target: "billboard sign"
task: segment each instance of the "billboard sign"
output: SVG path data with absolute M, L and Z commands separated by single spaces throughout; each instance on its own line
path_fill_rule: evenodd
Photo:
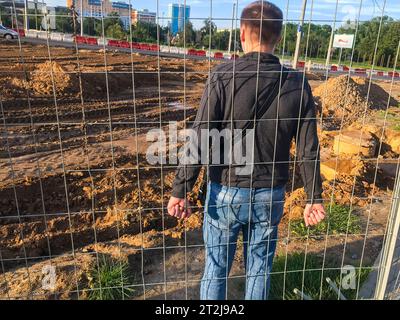
M 338 48 L 350 48 L 350 50 L 353 46 L 354 39 L 354 35 L 352 34 L 338 34 L 334 35 L 333 47 Z
M 56 28 L 56 16 L 55 7 L 48 7 L 44 6 L 42 7 L 42 11 L 43 17 L 41 23 L 42 28 L 47 31 L 48 30 L 55 30 Z

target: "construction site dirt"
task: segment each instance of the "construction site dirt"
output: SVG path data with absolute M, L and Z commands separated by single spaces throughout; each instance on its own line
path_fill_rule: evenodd
M 1 105 L 0 170 L 0 298 L 67 299 L 85 299 L 88 279 L 87 273 L 100 254 L 127 261 L 135 278 L 135 298 L 198 298 L 198 287 L 202 274 L 204 259 L 202 239 L 202 209 L 199 203 L 193 201 L 194 213 L 187 221 L 180 221 L 165 214 L 176 167 L 172 165 L 152 166 L 146 160 L 145 154 L 150 143 L 145 138 L 149 129 L 167 128 L 169 121 L 177 121 L 179 129 L 194 118 L 209 72 L 219 61 L 166 58 L 102 50 L 98 51 L 24 44 L 1 42 L 0 47 L 0 101 Z M 380 251 L 387 223 L 396 171 L 400 160 L 400 82 L 374 81 L 343 75 L 335 77 L 305 73 L 314 92 L 318 116 L 324 196 L 328 212 L 330 204 L 349 206 L 361 222 L 361 229 L 356 233 L 337 233 L 302 236 L 291 232 L 291 222 L 301 219 L 306 197 L 296 165 L 291 165 L 291 178 L 287 185 L 285 214 L 279 228 L 278 254 L 305 252 L 322 256 L 333 265 L 353 264 L 372 265 Z M 42 285 L 43 267 L 49 264 L 57 267 L 56 289 L 47 292 Z M 231 298 L 240 298 L 240 284 L 233 281 L 230 292 Z M 246 271 L 236 262 L 231 275 L 243 275 Z M 238 249 L 235 260 L 243 261 L 243 254 Z M 196 199 L 199 180 L 190 198 Z M 291 160 L 296 159 L 293 146 Z

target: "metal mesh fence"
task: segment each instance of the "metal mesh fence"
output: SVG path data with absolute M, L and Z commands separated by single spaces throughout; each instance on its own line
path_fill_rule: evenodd
M 222 63 L 230 63 L 232 76 L 231 109 L 240 108 L 235 102 L 235 81 L 242 73 L 236 69 L 243 55 L 240 39 L 240 12 L 251 1 L 206 1 L 200 4 L 205 16 L 196 14 L 196 1 L 184 0 L 167 10 L 167 2 L 158 0 L 150 4 L 155 13 L 134 11 L 131 1 L 115 7 L 108 1 L 73 1 L 73 9 L 27 8 L 15 0 L 2 6 L 1 19 L 6 30 L 14 29 L 19 36 L 5 32 L 0 46 L 1 167 L 0 210 L 0 298 L 6 299 L 198 299 L 204 268 L 205 248 L 202 229 L 204 209 L 196 199 L 202 180 L 208 181 L 210 165 L 205 164 L 193 190 L 187 190 L 194 215 L 182 221 L 166 214 L 176 169 L 191 167 L 178 162 L 178 152 L 185 143 L 177 137 L 193 125 L 202 96 L 211 97 L 210 86 L 204 86 Z M 279 111 L 286 103 L 279 89 L 276 118 L 270 119 L 248 118 L 255 124 L 264 121 L 275 128 L 272 162 L 250 163 L 251 167 L 260 165 L 271 166 L 274 180 L 276 151 L 284 146 L 276 139 L 282 123 L 295 120 L 297 130 L 286 165 L 291 169 L 286 185 L 283 215 L 277 238 L 277 249 L 272 270 L 263 276 L 271 281 L 270 299 L 397 299 L 399 289 L 398 260 L 400 135 L 399 105 L 400 89 L 398 68 L 400 44 L 398 19 L 390 19 L 390 1 L 357 1 L 350 7 L 352 16 L 343 15 L 341 1 L 302 1 L 287 0 L 279 3 L 284 15 L 282 37 L 274 52 L 281 62 L 280 82 L 285 69 L 294 65 L 294 74 L 302 79 L 298 117 L 281 119 Z M 303 92 L 309 85 L 314 95 L 318 128 L 320 160 L 312 162 L 320 166 L 323 179 L 323 197 L 327 218 L 317 226 L 307 228 L 302 218 L 307 199 L 298 165 L 307 160 L 297 158 L 296 146 L 302 121 Z M 243 265 L 252 242 L 239 235 L 232 270 L 225 274 L 227 299 L 242 299 L 248 274 Z M 345 33 L 354 37 L 354 43 L 338 50 L 335 36 Z M 258 79 L 269 72 L 260 68 L 260 53 L 253 96 L 259 99 Z M 321 15 L 322 3 L 331 4 Z M 233 128 L 236 120 L 231 116 L 228 120 Z M 148 161 L 152 152 L 157 162 Z M 246 204 L 251 212 L 251 196 Z M 257 138 L 252 136 L 253 151 Z M 272 207 L 272 199 L 263 204 Z

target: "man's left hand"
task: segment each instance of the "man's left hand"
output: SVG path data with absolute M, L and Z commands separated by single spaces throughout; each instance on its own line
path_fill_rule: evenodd
M 304 220 L 307 227 L 315 225 L 319 223 L 323 220 L 325 219 L 325 215 L 326 215 L 324 208 L 322 204 L 307 204 L 304 211 Z

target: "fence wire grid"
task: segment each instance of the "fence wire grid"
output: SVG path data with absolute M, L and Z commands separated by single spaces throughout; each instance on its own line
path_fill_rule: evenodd
M 183 221 L 166 214 L 176 168 L 182 167 L 164 155 L 174 147 L 179 148 L 184 144 L 175 139 L 159 139 L 159 163 L 149 163 L 147 154 L 154 141 L 149 141 L 148 133 L 157 129 L 168 133 L 172 123 L 180 132 L 192 126 L 207 79 L 211 77 L 214 67 L 222 63 L 232 63 L 233 84 L 239 72 L 235 68 L 242 54 L 239 30 L 241 9 L 252 1 L 224 1 L 225 16 L 215 12 L 219 0 L 203 1 L 209 14 L 199 18 L 194 1 L 180 1 L 183 7 L 191 5 L 191 17 L 178 17 L 186 26 L 173 36 L 165 1 L 148 1 L 154 9 L 154 21 L 146 24 L 134 23 L 132 14 L 134 2 L 128 1 L 125 15 L 107 15 L 109 1 L 98 1 L 100 15 L 79 16 L 85 1 L 74 1 L 75 10 L 25 11 L 20 2 L 13 0 L 8 5 L 0 3 L 2 25 L 19 33 L 17 39 L 0 39 L 1 116 L 0 259 L 1 264 L 0 299 L 197 299 L 204 269 L 203 216 L 204 209 L 196 199 L 201 181 L 208 178 L 209 165 L 205 165 L 193 191 L 188 190 L 193 216 Z M 321 16 L 315 8 L 325 1 L 307 0 L 304 19 L 298 18 L 301 0 L 286 0 L 277 2 L 284 15 L 282 37 L 275 51 L 283 66 L 292 67 L 298 24 L 301 28 L 299 56 L 295 71 L 303 78 L 303 89 L 310 84 L 316 103 L 323 196 L 327 219 L 316 227 L 306 227 L 302 219 L 306 198 L 298 166 L 295 142 L 291 145 L 290 177 L 286 187 L 283 218 L 279 226 L 276 256 L 271 274 L 270 299 L 398 299 L 400 290 L 398 232 L 400 221 L 400 131 L 399 32 L 388 45 L 386 38 L 389 30 L 400 30 L 400 20 L 390 19 L 390 1 L 354 1 L 352 22 L 343 17 L 341 0 L 332 1 L 334 9 Z M 227 299 L 242 299 L 248 274 L 243 266 L 243 247 L 249 241 L 239 236 L 232 271 L 225 275 Z M 352 48 L 335 49 L 332 45 L 334 34 L 354 34 Z M 277 129 L 279 121 L 302 121 L 300 113 L 296 118 L 254 119 L 254 124 L 265 120 Z M 272 165 L 273 177 L 276 161 L 259 163 L 252 161 L 251 165 Z M 278 110 L 285 107 L 284 98 L 278 98 Z M 257 80 L 264 73 L 258 60 Z M 371 19 L 363 11 L 372 5 Z M 275 134 L 274 156 L 279 145 Z M 231 109 L 238 108 L 233 97 Z M 260 94 L 255 86 L 255 100 Z

